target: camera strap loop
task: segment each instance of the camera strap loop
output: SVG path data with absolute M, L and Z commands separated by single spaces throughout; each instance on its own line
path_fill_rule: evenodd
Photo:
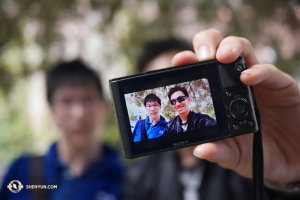
M 142 141 L 147 140 L 148 140 L 148 137 L 146 131 L 145 124 L 145 120 L 142 120 L 142 125 L 141 129 L 142 133 Z
M 263 152 L 262 135 L 261 128 L 262 130 L 261 120 L 261 116 L 260 112 L 257 107 L 256 102 L 255 103 L 255 111 L 259 130 L 254 133 L 253 142 L 253 153 L 252 164 L 253 172 L 252 170 L 253 184 L 253 194 L 252 199 L 255 200 L 263 200 L 265 199 L 264 194 L 264 163 Z

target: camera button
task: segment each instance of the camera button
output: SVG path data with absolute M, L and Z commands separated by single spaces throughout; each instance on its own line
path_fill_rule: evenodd
M 241 94 L 246 95 L 248 94 L 248 88 L 244 87 L 240 89 Z
M 250 120 L 247 122 L 248 127 L 253 128 L 255 125 L 254 121 Z
M 232 93 L 228 91 L 226 91 L 226 97 L 231 98 L 232 97 Z
M 241 73 L 244 69 L 244 67 L 240 64 L 239 63 L 236 67 L 236 72 Z
M 232 127 L 234 131 L 238 131 L 239 130 L 239 126 L 234 124 Z
M 232 117 L 237 120 L 241 121 L 247 119 L 249 114 L 250 106 L 249 102 L 243 98 L 236 98 L 230 103 L 229 108 L 229 112 Z

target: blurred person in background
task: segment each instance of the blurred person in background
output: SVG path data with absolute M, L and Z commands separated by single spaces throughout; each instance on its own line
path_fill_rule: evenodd
M 194 147 L 188 147 L 177 150 L 160 153 L 148 156 L 129 167 L 125 177 L 124 190 L 124 200 L 140 200 L 144 199 L 153 200 L 206 200 L 242 200 L 246 200 L 251 198 L 251 181 L 240 176 L 235 172 L 221 168 L 217 164 L 208 162 L 209 161 L 199 159 L 193 155 L 193 151 Z M 172 65 L 172 58 L 178 53 L 185 50 L 193 50 L 192 45 L 181 39 L 170 38 L 166 39 L 158 40 L 147 43 L 138 59 L 138 72 L 142 72 L 169 67 Z
M 299 157 L 300 145 L 299 147 L 300 137 L 298 125 L 300 118 L 300 91 L 297 82 L 289 75 L 280 70 L 275 66 L 271 64 L 263 64 L 259 63 L 254 51 L 252 44 L 245 38 L 233 36 L 225 37 L 216 29 L 209 29 L 196 33 L 193 39 L 193 43 L 194 51 L 184 51 L 175 55 L 172 61 L 172 65 L 174 66 L 212 59 L 216 59 L 222 63 L 230 63 L 237 59 L 242 54 L 248 67 L 240 74 L 240 79 L 244 84 L 253 86 L 255 93 L 257 105 L 262 117 L 262 134 L 264 154 L 264 180 L 265 190 L 270 199 L 278 199 L 282 200 L 289 199 L 300 199 L 300 161 Z M 220 166 L 234 171 L 245 177 L 252 178 L 252 164 L 253 134 L 248 134 L 243 136 L 235 137 L 202 144 L 196 146 L 193 152 L 195 156 L 219 164 Z
M 295 81 L 288 75 L 279 70 L 274 66 L 266 64 L 258 64 L 252 47 L 249 41 L 243 38 L 235 37 L 223 38 L 218 30 L 210 29 L 198 33 L 194 36 L 193 45 L 195 51 L 186 43 L 180 40 L 170 39 L 150 42 L 145 47 L 138 61 L 138 68 L 139 72 L 147 71 L 172 66 L 176 66 L 216 58 L 221 62 L 226 63 L 232 62 L 242 53 L 249 68 L 241 74 L 241 81 L 248 85 L 254 85 L 258 106 L 262 114 L 262 120 L 265 160 L 264 164 L 265 194 L 266 200 L 293 200 L 300 199 L 300 173 L 299 144 L 300 138 L 299 131 L 296 125 L 299 121 L 300 105 L 300 91 Z M 252 193 L 252 181 L 247 178 L 252 178 L 252 148 L 253 134 L 202 144 L 195 147 L 190 147 L 149 156 L 130 167 L 126 174 L 125 183 L 125 200 L 134 199 L 194 200 L 198 199 L 220 200 L 244 200 L 251 199 Z M 202 159 L 196 159 L 195 155 Z
M 61 134 L 57 142 L 52 145 L 46 155 L 40 157 L 28 155 L 24 155 L 14 161 L 9 168 L 2 184 L 0 195 L 0 200 L 21 199 L 47 199 L 51 200 L 68 199 L 115 200 L 120 199 L 121 191 L 121 183 L 123 167 L 115 150 L 101 142 L 101 137 L 104 133 L 101 129 L 108 114 L 107 103 L 103 98 L 103 92 L 100 79 L 96 73 L 89 68 L 81 61 L 76 60 L 71 62 L 63 62 L 58 64 L 48 72 L 46 85 L 47 89 L 47 98 L 55 122 L 60 130 Z M 56 185 L 58 188 L 48 189 L 25 189 L 29 185 Z M 19 183 L 12 181 L 17 179 Z

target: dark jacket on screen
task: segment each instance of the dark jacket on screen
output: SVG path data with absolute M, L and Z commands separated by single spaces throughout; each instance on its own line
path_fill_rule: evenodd
M 187 124 L 188 122 L 187 131 L 189 131 L 196 130 L 202 128 L 215 125 L 217 124 L 216 120 L 205 114 L 197 113 L 190 111 L 188 115 L 188 119 Z M 182 127 L 181 128 L 182 121 L 179 115 L 177 115 L 174 119 L 170 120 L 167 125 L 167 134 L 174 134 L 181 133 L 183 132 Z

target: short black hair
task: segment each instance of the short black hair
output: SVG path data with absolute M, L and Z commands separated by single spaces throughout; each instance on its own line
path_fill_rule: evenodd
M 138 58 L 137 63 L 137 70 L 139 73 L 144 71 L 147 64 L 153 59 L 160 54 L 175 50 L 181 51 L 188 50 L 193 51 L 193 49 L 192 45 L 185 40 L 184 39 L 174 38 L 166 38 L 168 39 L 163 39 L 151 41 L 145 44 L 143 48 L 142 52 Z
M 144 99 L 144 105 L 146 108 L 146 103 L 149 101 L 157 101 L 160 106 L 161 104 L 161 99 L 156 95 L 152 93 L 148 94 Z
M 179 91 L 183 92 L 185 96 L 189 97 L 188 93 L 186 88 L 182 86 L 175 86 L 171 88 L 170 88 L 168 92 L 168 97 L 170 101 L 171 99 L 171 95 L 176 92 Z
M 83 62 L 79 60 L 75 60 L 73 61 L 65 62 L 61 62 L 57 64 L 47 72 L 46 84 L 47 96 L 47 100 L 50 105 L 52 105 L 53 96 L 54 90 L 63 85 L 78 85 L 95 84 L 99 90 L 99 94 L 102 99 L 103 97 L 103 92 L 101 83 L 100 76 L 90 68 Z

